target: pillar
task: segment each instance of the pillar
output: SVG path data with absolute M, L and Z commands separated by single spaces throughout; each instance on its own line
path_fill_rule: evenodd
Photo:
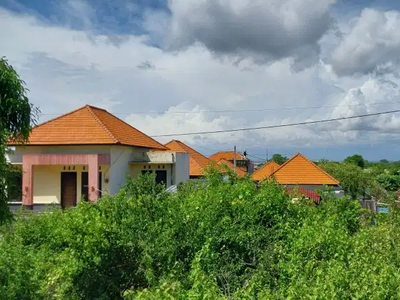
M 98 191 L 99 187 L 99 156 L 96 154 L 91 154 L 89 155 L 88 156 L 88 185 L 89 201 L 90 201 L 94 202 L 98 200 L 98 195 L 99 195 Z
M 22 205 L 29 209 L 33 209 L 33 165 L 29 158 L 30 157 L 23 156 L 23 166 L 22 170 L 23 172 L 22 177 L 23 175 L 22 182 Z

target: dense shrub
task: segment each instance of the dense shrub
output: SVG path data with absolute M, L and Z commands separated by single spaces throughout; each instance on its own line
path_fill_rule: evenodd
M 55 209 L 44 215 L 18 216 L 11 227 L 3 227 L 3 238 L 0 242 L 0 299 L 306 299 L 398 299 L 400 295 L 399 281 L 400 277 L 400 220 L 396 207 L 391 208 L 391 214 L 376 218 L 360 208 L 358 202 L 346 198 L 336 199 L 328 196 L 317 206 L 305 200 L 293 204 L 280 186 L 264 183 L 258 190 L 249 178 L 239 179 L 230 174 L 231 180 L 221 181 L 219 174 L 214 172 L 205 183 L 197 184 L 189 183 L 181 186 L 176 194 L 168 194 L 159 186 L 155 186 L 151 177 L 134 178 L 116 196 L 103 198 L 96 204 L 83 202 L 76 208 L 63 211 Z

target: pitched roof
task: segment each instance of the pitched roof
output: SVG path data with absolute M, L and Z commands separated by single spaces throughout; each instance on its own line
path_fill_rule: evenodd
M 301 154 L 297 153 L 285 163 L 278 168 L 275 172 L 271 174 L 276 180 L 279 184 L 288 185 L 297 185 L 301 184 L 306 185 L 338 185 L 339 181 L 332 177 L 311 161 Z
M 167 149 L 161 144 L 103 109 L 87 105 L 78 109 L 43 123 L 33 128 L 28 141 L 27 145 L 110 145 L 115 144 L 142 147 L 153 149 L 163 150 Z
M 221 166 L 225 165 L 232 170 L 234 170 L 234 164 L 232 162 L 225 159 L 222 159 L 217 162 L 217 165 Z M 241 168 L 237 167 L 236 168 L 236 174 L 241 177 L 247 176 L 246 175 L 246 171 Z
M 210 159 L 216 162 L 220 161 L 221 159 L 230 160 L 234 160 L 235 155 L 234 151 L 220 151 L 222 152 L 218 152 L 208 157 Z M 237 152 L 236 155 L 236 159 L 238 160 L 242 160 L 246 158 L 241 154 Z
M 280 167 L 277 163 L 273 161 L 270 161 L 265 164 L 259 169 L 253 173 L 252 178 L 255 181 L 260 181 L 268 177 L 276 170 Z
M 166 147 L 173 151 L 185 152 L 189 154 L 189 172 L 190 176 L 203 176 L 204 174 L 205 168 L 211 164 L 211 162 L 209 159 L 192 148 L 188 146 L 180 141 L 176 140 L 173 140 L 166 144 L 165 143 L 165 147 Z

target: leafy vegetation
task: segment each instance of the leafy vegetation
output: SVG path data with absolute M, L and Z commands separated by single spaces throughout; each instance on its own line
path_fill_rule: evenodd
M 2 226 L 3 238 L 0 242 L 0 299 L 306 299 L 397 299 L 400 295 L 399 281 L 400 251 L 400 220 L 397 208 L 393 205 L 390 215 L 374 217 L 360 207 L 357 201 L 325 195 L 321 204 L 317 206 L 307 200 L 293 203 L 281 187 L 271 183 L 263 183 L 258 190 L 250 178 L 237 178 L 230 172 L 230 180 L 221 181 L 221 173 L 211 171 L 205 183 L 188 183 L 181 186 L 177 193 L 168 193 L 160 186 L 155 186 L 153 176 L 146 176 L 131 180 L 116 196 L 103 198 L 96 204 L 83 202 L 76 208 L 63 211 L 54 209 L 43 215 L 20 215 L 12 225 Z
M 280 154 L 273 154 L 272 158 L 270 159 L 280 165 L 284 164 L 288 159 L 288 158 Z
M 7 204 L 9 197 L 7 190 L 8 179 L 10 178 L 10 166 L 7 164 L 5 156 L 6 152 L 6 144 L 9 139 L 17 140 L 23 142 L 27 140 L 31 129 L 31 125 L 35 123 L 37 114 L 37 110 L 32 105 L 26 95 L 27 91 L 25 87 L 25 83 L 20 79 L 17 73 L 8 62 L 4 58 L 0 58 L 0 225 L 11 217 Z

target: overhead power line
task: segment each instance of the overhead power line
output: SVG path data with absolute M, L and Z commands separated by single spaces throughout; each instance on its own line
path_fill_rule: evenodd
M 359 104 L 347 104 L 349 105 L 325 106 L 319 106 L 297 107 L 270 108 L 250 109 L 239 109 L 219 110 L 215 110 L 183 111 L 150 111 L 146 112 L 142 111 L 132 112 L 114 112 L 111 114 L 118 115 L 128 115 L 132 114 L 143 115 L 160 115 L 164 114 L 168 115 L 179 114 L 188 114 L 211 113 L 237 113 L 254 112 L 277 111 L 283 111 L 302 110 L 315 109 L 332 108 L 345 107 L 349 107 L 362 106 Z M 400 101 L 393 101 L 391 102 L 378 102 L 367 104 L 370 105 L 398 104 L 399 105 Z M 61 115 L 59 114 L 50 114 L 42 113 L 41 116 L 52 115 Z
M 354 119 L 376 116 L 381 115 L 391 114 L 400 112 L 400 108 L 396 110 L 389 111 L 373 113 L 353 116 L 319 120 L 313 121 L 306 121 L 302 122 L 285 124 L 265 126 L 255 127 L 249 127 L 243 128 L 222 130 L 210 131 L 191 132 L 185 133 L 165 134 L 152 136 L 153 138 L 168 137 L 186 136 L 195 135 L 201 135 L 212 134 L 225 133 L 245 131 L 252 131 L 265 129 L 269 129 L 298 126 L 315 124 L 331 122 L 338 121 Z

